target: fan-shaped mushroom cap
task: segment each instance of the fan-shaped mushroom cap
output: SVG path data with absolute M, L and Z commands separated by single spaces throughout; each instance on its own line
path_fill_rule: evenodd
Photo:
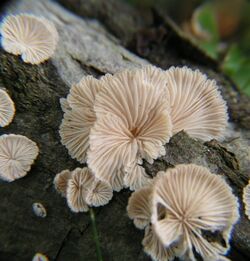
M 134 71 L 126 71 L 114 76 L 106 76 L 102 78 L 103 86 L 102 91 L 98 93 L 94 108 L 97 114 L 97 120 L 90 133 L 90 148 L 88 152 L 87 161 L 89 166 L 98 178 L 108 182 L 112 177 L 117 175 L 118 170 L 129 167 L 135 162 L 142 158 L 151 163 L 165 151 L 163 145 L 170 139 L 172 127 L 171 120 L 168 113 L 168 104 L 164 92 L 166 88 L 157 88 L 150 82 L 146 76 L 142 77 L 143 74 L 141 70 Z M 162 85 L 166 84 L 163 80 Z
M 68 205 L 73 212 L 84 212 L 88 211 L 88 207 L 85 199 L 89 189 L 94 181 L 94 177 L 93 175 L 88 168 L 76 168 L 72 173 L 72 177 L 68 181 L 66 196 Z
M 110 201 L 113 195 L 113 190 L 111 186 L 109 184 L 102 181 L 96 179 L 91 186 L 86 196 L 86 201 L 88 205 L 97 207 L 105 205 Z
M 66 101 L 62 99 L 62 106 L 65 113 L 64 118 L 60 127 L 60 131 L 61 141 L 63 145 L 65 145 L 68 150 L 71 157 L 76 159 L 83 164 L 86 160 L 86 153 L 89 146 L 89 134 L 90 130 L 94 123 L 96 119 L 95 113 L 93 109 L 96 94 L 100 91 L 101 85 L 99 81 L 91 76 L 83 78 L 79 83 L 72 86 L 69 94 Z
M 245 213 L 247 216 L 249 220 L 250 218 L 250 179 L 249 182 L 247 186 L 243 189 L 243 201 L 245 205 Z
M 152 260 L 157 261 L 170 261 L 174 260 L 175 256 L 175 252 L 173 248 L 169 247 L 169 248 L 164 247 L 164 246 L 159 239 L 153 230 L 151 226 L 147 226 L 145 230 L 145 233 L 144 238 L 142 242 L 143 247 L 144 245 L 144 250 L 147 254 L 151 256 Z
M 58 40 L 58 34 L 56 29 L 53 23 L 44 18 L 40 18 L 32 15 L 25 14 L 15 15 L 10 15 L 5 18 L 1 25 L 2 45 L 5 51 L 17 55 L 21 55 L 23 61 L 29 63 L 34 64 L 38 64 L 50 58 L 53 54 L 55 50 Z
M 35 142 L 32 141 L 25 136 L 12 134 L 6 135 L 7 134 L 0 136 L 0 178 L 1 178 L 7 181 L 12 181 L 16 179 L 20 178 L 26 175 L 37 156 L 38 156 L 39 150 Z
M 198 70 L 193 71 L 187 67 L 179 68 L 173 67 L 166 71 L 168 97 L 171 107 L 171 115 L 173 126 L 173 132 L 174 134 L 184 129 L 190 136 L 204 140 L 209 140 L 213 138 L 220 138 L 224 136 L 224 132 L 227 124 L 227 106 L 218 89 L 215 81 L 210 80 Z
M 63 171 L 57 174 L 54 179 L 54 184 L 55 188 L 59 194 L 60 193 L 63 197 L 66 197 L 66 193 L 67 185 L 69 180 L 72 176 L 72 175 L 71 171 L 67 170 L 63 170 Z
M 0 90 L 0 126 L 3 127 L 4 127 L 10 124 L 13 119 L 15 112 L 15 107 L 13 102 L 9 95 L 8 96 L 7 92 L 1 89 Z
M 153 187 L 152 204 L 152 212 L 151 222 L 153 223 L 154 229 L 164 246 L 168 247 L 175 242 L 179 242 L 183 237 L 187 244 L 187 251 L 191 260 L 195 260 L 193 252 L 193 247 L 205 260 L 217 260 L 221 255 L 225 254 L 229 247 L 228 243 L 232 227 L 237 221 L 239 216 L 238 211 L 238 203 L 236 198 L 232 193 L 231 189 L 222 178 L 209 172 L 206 168 L 191 164 L 189 165 L 180 165 L 173 169 L 168 170 L 165 175 L 161 175 L 154 183 Z M 203 231 L 219 232 L 226 243 L 225 247 L 218 242 L 208 241 L 203 235 Z
M 149 177 L 146 173 L 145 169 L 141 166 L 137 164 L 134 164 L 133 166 L 126 169 L 126 173 L 127 172 L 124 177 L 124 185 L 132 190 L 136 190 L 150 184 L 151 183 L 153 179 Z
M 146 187 L 134 192 L 129 199 L 127 209 L 128 215 L 130 219 L 133 219 L 133 221 L 136 227 L 140 229 L 144 229 L 150 222 L 151 216 L 151 204 L 152 188 L 150 187 Z

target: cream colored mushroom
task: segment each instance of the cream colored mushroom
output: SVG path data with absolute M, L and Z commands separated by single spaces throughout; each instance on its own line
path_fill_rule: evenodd
M 25 176 L 30 169 L 34 161 L 38 157 L 39 150 L 35 142 L 32 141 L 26 137 L 21 135 L 9 134 L 10 135 L 5 134 L 5 135 L 0 136 L 0 178 L 7 181 L 12 181 L 19 178 Z
M 5 17 L 1 25 L 2 45 L 4 50 L 10 53 L 17 55 L 21 55 L 24 62 L 34 64 L 38 64 L 50 58 L 53 54 L 56 48 L 58 40 L 58 34 L 56 29 L 53 23 L 44 18 L 37 17 L 33 15 L 25 14 L 20 14 L 18 15 L 10 15 Z
M 130 219 L 132 219 L 136 227 L 140 229 L 144 229 L 150 222 L 152 212 L 151 205 L 152 187 L 145 187 L 133 193 L 129 199 L 127 209 L 128 215 Z
M 101 87 L 100 81 L 99 81 L 92 77 L 88 76 L 83 78 L 79 83 L 72 86 L 70 92 L 66 100 L 61 100 L 62 107 L 65 113 L 60 129 L 61 142 L 68 149 L 69 153 L 72 158 L 76 158 L 79 162 L 84 163 L 86 160 L 86 154 L 89 147 L 89 134 L 92 127 L 96 119 L 95 113 L 93 109 L 96 94 L 98 93 Z
M 243 193 L 243 200 L 245 207 L 244 205 L 245 209 L 245 213 L 250 221 L 250 179 L 249 182 L 247 186 L 245 188 L 244 186 Z
M 72 175 L 72 172 L 68 170 L 63 170 L 63 171 L 57 174 L 54 179 L 54 184 L 55 188 L 59 194 L 60 193 L 63 197 L 66 197 L 66 192 L 69 179 L 71 179 Z
M 122 175 L 123 171 L 140 160 L 145 159 L 151 163 L 157 158 L 165 153 L 164 144 L 170 139 L 172 132 L 172 126 L 170 117 L 168 111 L 168 103 L 165 94 L 165 88 L 158 88 L 151 83 L 140 69 L 132 71 L 125 71 L 113 76 L 108 75 L 102 78 L 103 85 L 102 90 L 98 93 L 94 107 L 97 115 L 97 119 L 90 133 L 90 148 L 88 152 L 87 161 L 89 166 L 98 178 L 111 184 L 110 180 L 114 179 L 115 176 Z M 161 85 L 166 86 L 163 80 Z M 134 180 L 135 184 L 141 183 Z M 139 180 L 142 177 L 138 175 Z
M 91 185 L 86 196 L 86 201 L 89 206 L 92 206 L 97 207 L 105 205 L 110 201 L 113 196 L 113 190 L 111 186 L 107 183 L 100 180 L 95 179 Z
M 15 114 L 15 108 L 14 104 L 12 100 L 8 94 L 7 92 L 2 89 L 0 89 L 0 126 L 3 127 L 4 127 L 10 124 L 12 121 Z
M 229 250 L 229 239 L 232 228 L 239 218 L 237 198 L 232 194 L 232 190 L 222 178 L 209 172 L 206 168 L 191 164 L 189 165 L 179 165 L 174 168 L 167 171 L 166 175 L 162 175 L 154 181 L 152 199 L 152 214 L 151 219 L 155 232 L 165 247 L 171 246 L 174 242 L 178 244 L 183 238 L 187 247 L 186 251 L 191 260 L 196 260 L 193 252 L 193 248 L 204 260 L 217 260 Z M 226 244 L 225 246 L 220 242 L 208 240 L 203 236 L 203 231 L 207 231 L 211 233 L 216 232 L 221 235 Z
M 91 185 L 94 181 L 94 177 L 93 175 L 88 168 L 76 168 L 72 173 L 72 177 L 68 180 L 66 194 L 67 201 L 68 205 L 73 212 L 84 212 L 88 211 L 88 206 L 86 202 L 86 196 Z
M 194 71 L 186 67 L 178 68 L 172 67 L 166 71 L 167 85 L 167 95 L 171 108 L 171 113 L 170 113 L 173 125 L 173 134 L 174 134 L 182 130 L 186 131 L 190 136 L 204 140 L 209 140 L 215 138 L 223 138 L 227 124 L 228 115 L 227 114 L 227 107 L 225 102 L 222 97 L 214 80 L 208 80 L 207 77 L 198 70 Z

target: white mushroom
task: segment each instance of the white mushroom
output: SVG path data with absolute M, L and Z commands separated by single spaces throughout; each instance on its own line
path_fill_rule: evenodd
M 173 134 L 174 134 L 182 130 L 186 131 L 190 136 L 204 140 L 209 140 L 215 138 L 223 138 L 227 124 L 228 115 L 227 114 L 227 107 L 225 102 L 222 97 L 214 80 L 208 80 L 207 77 L 198 70 L 194 71 L 186 67 L 178 68 L 172 67 L 166 71 L 167 85 L 167 96 L 170 103 L 171 109 L 170 113 L 173 125 Z
M 24 62 L 34 64 L 38 64 L 50 58 L 53 54 L 55 50 L 58 40 L 58 34 L 56 29 L 53 23 L 44 18 L 37 17 L 33 15 L 25 14 L 21 14 L 19 15 L 10 15 L 5 17 L 1 25 L 2 45 L 4 50 L 10 53 L 17 55 L 21 55 Z
M 10 124 L 12 121 L 15 114 L 15 108 L 14 104 L 12 100 L 8 94 L 7 92 L 2 89 L 0 89 L 0 126 L 3 127 L 4 127 Z
M 88 152 L 87 161 L 89 166 L 98 178 L 111 184 L 110 180 L 114 179 L 114 177 L 121 174 L 124 168 L 126 169 L 142 159 L 145 159 L 151 163 L 157 158 L 165 153 L 164 144 L 170 139 L 172 132 L 172 126 L 170 117 L 168 111 L 168 103 L 165 94 L 165 88 L 156 86 L 144 74 L 140 69 L 132 71 L 125 71 L 113 76 L 108 75 L 102 78 L 103 85 L 102 89 L 97 95 L 94 108 L 97 115 L 97 119 L 90 133 L 90 148 Z M 140 181 L 133 180 L 134 184 L 139 184 Z M 162 80 L 162 87 L 166 83 Z M 141 175 L 137 177 L 141 180 Z
M 67 187 L 66 196 L 68 205 L 73 212 L 84 212 L 88 211 L 88 206 L 86 202 L 86 196 L 91 185 L 94 181 L 94 177 L 92 173 L 90 172 L 88 168 L 76 168 L 72 173 L 72 177 L 68 180 Z
M 93 109 L 96 94 L 97 94 L 101 87 L 101 85 L 98 80 L 90 76 L 83 78 L 79 83 L 72 86 L 70 92 L 66 100 L 61 100 L 62 108 L 65 113 L 60 129 L 61 142 L 68 149 L 69 153 L 72 158 L 76 158 L 79 162 L 84 163 L 86 160 L 86 154 L 89 147 L 89 134 L 92 127 L 96 119 L 95 113 Z
M 25 136 L 12 134 L 6 135 L 7 134 L 0 136 L 0 178 L 7 181 L 12 181 L 16 179 L 20 178 L 26 175 L 37 156 L 38 156 L 39 150 L 35 142 L 32 141 Z
M 72 176 L 72 172 L 68 170 L 63 170 L 63 171 L 57 174 L 54 179 L 54 184 L 55 188 L 59 194 L 60 193 L 63 197 L 67 197 L 66 196 L 67 185 L 69 180 Z

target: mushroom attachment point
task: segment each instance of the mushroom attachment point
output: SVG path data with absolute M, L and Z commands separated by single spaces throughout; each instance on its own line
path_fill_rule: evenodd
M 23 61 L 27 63 L 38 64 L 43 62 L 51 57 L 55 51 L 59 36 L 57 31 L 53 23 L 48 20 L 44 18 L 37 17 L 33 15 L 27 14 L 21 14 L 17 15 L 10 15 L 4 18 L 3 23 L 2 21 L 0 32 L 2 36 L 2 46 L 4 50 L 10 53 L 17 55 L 21 55 Z
M 38 157 L 39 150 L 35 142 L 32 141 L 26 137 L 21 135 L 9 134 L 7 134 L 0 136 L 0 178 L 7 181 L 13 181 L 26 175 L 34 161 Z

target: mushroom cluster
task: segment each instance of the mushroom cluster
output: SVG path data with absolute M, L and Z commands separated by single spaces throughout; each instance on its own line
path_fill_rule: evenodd
M 91 76 L 85 77 L 77 84 L 73 85 L 66 99 L 61 100 L 64 117 L 60 129 L 61 141 L 67 148 L 71 157 L 76 159 L 81 163 L 87 162 L 89 167 L 97 178 L 109 183 L 116 192 L 127 186 L 132 190 L 138 189 L 150 183 L 152 179 L 147 175 L 142 165 L 143 159 L 152 164 L 154 160 L 165 154 L 164 146 L 173 134 L 183 130 L 193 137 L 205 140 L 223 137 L 223 133 L 227 124 L 227 108 L 215 82 L 207 79 L 198 69 L 194 71 L 186 67 L 180 68 L 173 67 L 166 71 L 160 69 L 153 66 L 147 66 L 140 69 L 128 70 L 112 75 L 107 74 L 98 80 Z
M 145 229 L 145 236 L 142 243 L 144 247 L 145 252 L 150 255 L 153 259 L 158 261 L 173 260 L 175 256 L 186 260 L 197 260 L 198 255 L 204 260 L 222 260 L 230 247 L 229 242 L 231 233 L 233 226 L 239 218 L 237 198 L 234 196 L 230 187 L 220 176 L 210 173 L 209 170 L 203 167 L 191 164 L 187 165 L 182 164 L 175 167 L 164 172 L 158 173 L 152 184 L 133 193 L 129 200 L 127 209 L 129 217 L 133 220 L 136 227 L 140 229 Z
M 92 206 L 97 207 L 102 206 L 108 203 L 111 199 L 113 195 L 113 191 L 111 186 L 109 184 L 97 179 L 88 168 L 77 168 L 73 171 L 65 170 L 61 172 L 56 175 L 54 181 L 54 185 L 57 191 L 64 197 L 66 197 L 68 205 L 73 212 L 84 212 L 88 211 L 88 206 Z

